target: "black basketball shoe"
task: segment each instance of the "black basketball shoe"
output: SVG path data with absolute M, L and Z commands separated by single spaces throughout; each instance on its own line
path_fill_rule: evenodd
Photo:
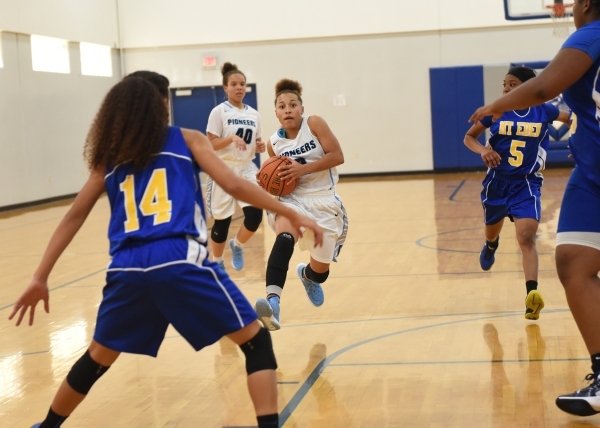
M 589 416 L 600 413 L 600 373 L 596 374 L 588 374 L 585 379 L 591 382 L 589 386 L 583 389 L 578 390 L 571 394 L 563 395 L 557 397 L 556 402 L 557 407 L 566 412 L 574 415 L 583 416 Z

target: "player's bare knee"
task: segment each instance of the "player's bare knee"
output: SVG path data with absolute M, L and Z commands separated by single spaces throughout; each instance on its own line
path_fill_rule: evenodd
M 72 367 L 66 379 L 70 387 L 77 392 L 84 395 L 87 395 L 89 391 L 96 381 L 108 370 L 110 366 L 102 366 L 93 360 L 88 350 Z
M 586 280 L 592 277 L 597 276 L 597 272 L 588 272 L 585 266 L 585 263 L 580 260 L 580 256 L 569 246 L 559 245 L 556 248 L 555 260 L 558 275 L 561 282 L 566 291 L 572 291 L 576 289 L 581 285 L 585 286 Z
M 256 232 L 261 224 L 263 217 L 263 210 L 252 206 L 248 206 L 243 208 L 244 216 L 244 226 L 248 231 L 252 232 Z
M 520 247 L 522 248 L 526 248 L 527 249 L 535 247 L 536 232 L 534 231 L 522 231 L 517 234 L 517 239 Z
M 223 219 L 215 220 L 213 226 L 211 230 L 211 239 L 216 243 L 223 243 L 227 240 L 228 232 L 232 218 L 230 217 Z
M 246 370 L 248 375 L 263 370 L 276 370 L 277 366 L 276 359 L 274 354 L 272 342 L 270 334 L 268 330 L 261 328 L 257 334 L 251 339 L 239 347 L 245 355 L 246 361 Z

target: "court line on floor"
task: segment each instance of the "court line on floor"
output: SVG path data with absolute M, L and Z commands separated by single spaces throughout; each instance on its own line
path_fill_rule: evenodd
M 383 339 L 403 334 L 450 325 L 512 316 L 521 315 L 521 313 L 516 314 L 510 314 L 498 315 L 475 318 L 471 318 L 464 320 L 457 320 L 416 327 L 385 334 L 361 341 L 343 348 L 335 352 L 318 363 L 311 373 L 292 397 L 280 413 L 280 426 L 283 426 L 291 416 L 294 411 L 306 396 L 311 388 L 318 379 L 323 371 L 339 356 L 347 352 L 363 345 L 368 344 Z
M 451 360 L 443 361 L 421 361 L 402 362 L 360 363 L 335 363 L 329 364 L 329 367 L 341 367 L 364 366 L 383 366 L 406 365 L 432 365 L 455 364 L 470 364 L 493 363 L 512 363 L 535 362 L 545 363 L 549 362 L 591 361 L 589 356 L 584 358 L 567 358 L 521 359 L 499 360 L 473 360 L 455 361 Z
M 450 196 L 449 199 L 450 201 L 457 202 L 453 199 L 456 195 L 461 189 L 465 183 L 467 179 L 463 179 Z
M 437 247 L 429 246 L 423 243 L 424 240 L 436 237 L 453 233 L 457 233 L 474 230 L 479 230 L 483 227 L 477 227 L 475 228 L 460 229 L 451 231 L 441 232 L 423 237 L 415 241 L 415 244 L 423 248 L 435 250 L 439 251 L 452 252 L 466 253 L 475 254 L 479 254 L 480 251 L 467 250 L 449 249 Z M 538 255 L 547 255 L 554 254 L 553 252 L 543 253 L 545 252 L 539 252 Z M 512 253 L 501 253 L 501 252 L 497 254 L 507 254 L 509 255 L 520 254 L 516 252 Z

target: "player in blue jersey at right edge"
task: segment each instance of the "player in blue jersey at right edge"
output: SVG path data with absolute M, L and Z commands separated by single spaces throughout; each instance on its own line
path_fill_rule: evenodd
M 15 305 L 9 319 L 18 313 L 17 326 L 29 310 L 29 324 L 33 324 L 35 307 L 41 299 L 48 313 L 48 277 L 55 263 L 82 225 L 101 194 L 107 192 L 111 208 L 109 234 L 111 260 L 108 268 L 93 339 L 87 351 L 74 365 L 58 390 L 45 420 L 33 428 L 58 428 L 83 400 L 93 385 L 108 369 L 122 352 L 156 356 L 169 323 L 198 351 L 226 335 L 239 346 L 245 355 L 248 388 L 254 405 L 259 428 L 278 427 L 276 364 L 269 332 L 261 327 L 250 304 L 224 271 L 208 259 L 207 244 L 208 238 L 199 176 L 200 168 L 234 197 L 287 218 L 296 234 L 304 227 L 312 230 L 316 237 L 315 245 L 322 244 L 322 232 L 316 223 L 277 201 L 257 186 L 235 175 L 217 156 L 207 138 L 197 131 L 168 126 L 168 79 L 156 73 L 140 71 L 126 77 L 112 88 L 105 98 L 88 135 L 85 151 L 91 174 L 54 233 L 32 280 Z M 103 420 L 105 427 L 112 424 L 107 420 Z
M 564 287 L 569 306 L 591 356 L 592 372 L 586 378 L 591 382 L 588 386 L 573 393 L 559 396 L 556 400 L 557 406 L 565 412 L 581 416 L 593 415 L 600 412 L 600 279 L 598 275 L 600 269 L 600 78 L 600 0 L 575 0 L 573 11 L 574 22 L 577 30 L 571 34 L 553 60 L 539 75 L 489 105 L 479 108 L 469 120 L 475 122 L 487 116 L 500 117 L 504 111 L 526 108 L 552 99 L 561 93 L 573 113 L 573 121 L 571 128 L 570 147 L 576 164 L 566 188 L 561 207 L 557 235 L 556 262 L 558 275 Z
M 548 127 L 555 119 L 570 125 L 569 112 L 561 111 L 553 104 L 542 104 L 524 109 L 507 111 L 496 121 L 492 121 L 492 116 L 484 117 L 474 124 L 465 135 L 464 143 L 472 151 L 480 155 L 485 165 L 489 168 L 483 183 L 481 198 L 484 211 L 485 231 L 486 242 L 480 254 L 480 264 L 483 270 L 490 270 L 495 260 L 495 253 L 499 244 L 499 235 L 507 215 L 515 224 L 517 240 L 522 252 L 522 263 L 525 276 L 526 296 L 526 307 L 525 318 L 537 320 L 544 303 L 541 293 L 537 290 L 538 284 L 538 257 L 535 240 L 539 222 L 541 218 L 541 205 L 540 200 L 543 177 L 540 171 L 545 167 L 546 154 L 549 142 Z M 530 67 L 511 67 L 504 79 L 504 95 L 537 75 Z M 482 146 L 476 139 L 489 127 L 491 135 L 486 146 Z

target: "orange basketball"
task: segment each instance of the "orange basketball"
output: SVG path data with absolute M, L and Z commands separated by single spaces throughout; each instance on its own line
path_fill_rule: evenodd
M 262 164 L 258 177 L 259 184 L 270 194 L 276 196 L 284 196 L 290 194 L 295 188 L 297 184 L 297 179 L 294 180 L 288 183 L 283 180 L 277 175 L 279 171 L 277 169 L 283 165 L 290 165 L 292 161 L 287 158 L 279 156 L 271 157 Z

